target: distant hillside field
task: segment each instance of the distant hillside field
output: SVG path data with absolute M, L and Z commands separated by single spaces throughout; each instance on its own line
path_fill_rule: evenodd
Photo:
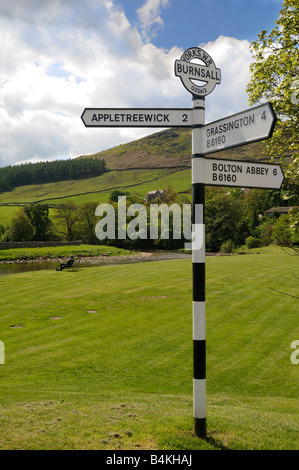
M 145 196 L 148 191 L 155 189 L 164 189 L 171 185 L 178 192 L 188 192 L 191 187 L 191 169 L 176 169 L 172 168 L 166 169 L 145 169 L 121 171 L 110 171 L 98 177 L 37 185 L 22 186 L 0 195 L 0 224 L 6 225 L 17 209 L 21 206 L 36 202 L 49 203 L 51 207 L 57 204 L 71 200 L 78 205 L 88 201 L 95 201 L 99 203 L 108 201 L 110 193 L 116 189 L 121 189 L 140 196 Z
M 59 203 L 71 200 L 78 205 L 88 201 L 107 202 L 109 198 L 109 194 L 116 189 L 125 190 L 142 197 L 150 190 L 166 189 L 170 184 L 178 194 L 183 193 L 190 201 L 191 177 L 191 129 L 168 129 L 135 141 L 112 148 L 98 153 L 78 157 L 78 159 L 98 158 L 105 161 L 108 171 L 99 176 L 87 178 L 19 186 L 11 190 L 0 194 L 0 225 L 7 225 L 19 207 L 36 202 L 49 203 L 53 209 Z M 251 144 L 224 151 L 217 152 L 217 158 L 258 161 L 266 161 L 265 153 L 265 141 Z M 219 187 L 218 191 L 222 193 L 223 189 Z
M 90 155 L 85 155 L 78 158 L 99 158 L 104 159 L 108 168 L 119 169 L 160 167 L 167 168 L 177 166 L 191 166 L 191 129 L 184 129 L 168 129 L 126 144 L 120 145 L 107 150 Z M 265 142 L 259 142 L 223 151 L 217 152 L 218 158 L 259 161 L 265 161 Z

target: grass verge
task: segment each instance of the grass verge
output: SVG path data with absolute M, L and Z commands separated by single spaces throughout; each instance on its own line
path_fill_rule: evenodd
M 97 245 L 88 245 L 82 244 L 80 245 L 69 245 L 53 247 L 16 248 L 0 250 L 0 261 L 35 260 L 42 258 L 47 259 L 53 259 L 69 257 L 71 255 L 82 257 L 95 256 L 102 256 L 103 254 L 112 256 L 127 255 L 133 252 L 124 249 L 111 246 Z

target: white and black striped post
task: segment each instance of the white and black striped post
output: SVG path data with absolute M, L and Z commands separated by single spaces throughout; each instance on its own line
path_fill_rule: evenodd
M 204 216 L 205 194 L 204 171 L 204 156 L 201 151 L 202 147 L 199 129 L 205 124 L 205 98 L 200 96 L 193 96 L 192 106 L 193 110 L 192 143 L 192 258 L 193 280 L 193 401 L 194 433 L 199 437 L 206 438 L 206 346 L 205 323 L 205 224 Z
M 175 61 L 175 75 L 180 77 L 182 84 L 192 95 L 192 112 L 193 116 L 192 125 L 192 259 L 193 281 L 193 398 L 194 432 L 199 437 L 206 438 L 206 348 L 205 325 L 205 210 L 205 165 L 204 144 L 201 129 L 205 124 L 205 97 L 213 91 L 216 85 L 221 83 L 221 71 L 216 66 L 211 56 L 201 48 L 193 47 L 186 50 L 182 55 L 180 59 Z

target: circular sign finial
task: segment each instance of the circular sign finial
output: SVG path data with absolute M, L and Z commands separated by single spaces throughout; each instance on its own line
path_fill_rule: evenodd
M 189 48 L 182 54 L 181 59 L 175 61 L 175 75 L 180 77 L 183 84 L 188 91 L 194 95 L 199 96 L 205 96 L 211 93 L 214 89 L 216 85 L 221 83 L 221 72 L 219 68 L 217 68 L 212 58 L 207 52 L 200 48 Z

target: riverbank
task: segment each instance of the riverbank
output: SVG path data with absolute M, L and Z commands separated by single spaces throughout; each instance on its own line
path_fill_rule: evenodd
M 12 248 L 10 249 L 0 250 L 0 265 L 5 264 L 48 263 L 63 262 L 73 256 L 80 259 L 80 263 L 106 264 L 129 261 L 143 261 L 159 259 L 177 259 L 191 257 L 191 251 L 151 250 L 153 251 L 136 251 L 105 245 L 86 245 L 82 244 L 77 246 L 72 245 L 49 247 Z M 217 256 L 228 256 L 246 254 L 251 252 L 240 251 L 232 253 L 206 253 L 206 257 Z
M 121 261 L 123 262 L 128 261 L 146 261 L 162 259 L 164 260 L 171 259 L 191 258 L 193 256 L 190 252 L 164 251 L 160 251 L 147 252 L 132 252 L 129 254 L 112 254 L 108 252 L 101 255 L 91 255 L 87 256 L 75 255 L 74 256 L 80 259 L 80 263 L 99 264 L 105 263 L 110 264 L 115 264 Z M 45 256 L 33 257 L 35 258 L 21 256 L 20 258 L 6 259 L 0 259 L 0 265 L 5 264 L 24 264 L 65 262 L 71 255 L 66 256 L 54 257 L 49 256 Z M 210 253 L 206 253 L 206 257 L 225 256 L 229 256 L 247 254 L 243 252 L 235 253 Z
M 128 264 L 139 263 L 143 263 L 153 261 L 160 261 L 184 259 L 191 258 L 191 254 L 186 253 L 163 251 L 156 251 L 152 252 L 132 252 L 129 254 L 118 254 L 110 255 L 109 253 L 105 253 L 99 256 L 82 256 L 78 257 L 80 262 L 79 267 L 107 266 Z M 0 278 L 6 275 L 30 271 L 41 270 L 47 270 L 56 269 L 62 263 L 66 262 L 69 258 L 65 257 L 56 258 L 50 257 L 51 258 L 40 257 L 33 259 L 24 259 L 4 260 L 0 261 Z
M 62 261 L 68 258 L 72 255 L 79 258 L 92 258 L 96 256 L 104 257 L 115 256 L 130 255 L 134 252 L 120 248 L 101 245 L 88 245 L 83 244 L 76 246 L 72 245 L 45 247 L 31 247 L 13 248 L 0 250 L 0 264 L 9 262 L 18 263 L 36 263 L 51 261 Z
M 109 253 L 101 255 L 82 256 L 78 256 L 78 257 L 82 263 L 87 262 L 97 264 L 101 262 L 114 263 L 121 260 L 145 260 L 154 257 L 154 253 L 147 253 L 141 252 L 139 253 L 134 253 L 127 255 L 124 254 L 120 255 L 112 255 Z M 48 263 L 63 262 L 69 259 L 70 255 L 63 257 L 45 257 L 41 256 L 37 258 L 25 258 L 17 259 L 19 258 L 9 260 L 5 259 L 0 260 L 0 264 L 19 264 Z
M 138 251 L 126 250 L 118 247 L 94 245 L 85 245 L 75 246 L 50 247 L 17 248 L 6 250 L 0 250 L 0 265 L 14 264 L 18 265 L 39 264 L 52 264 L 65 262 L 71 255 L 80 260 L 80 264 L 96 265 L 103 264 L 117 264 L 127 262 L 147 261 L 154 260 L 178 259 L 191 257 L 191 253 L 175 251 Z
M 141 261 L 177 259 L 191 258 L 192 254 L 191 251 L 176 251 L 166 250 L 144 251 L 132 251 L 121 249 L 114 247 L 93 247 L 93 249 L 79 248 L 70 247 L 64 247 L 64 250 L 53 248 L 50 253 L 48 248 L 46 253 L 40 248 L 0 250 L 0 264 L 10 264 L 55 263 L 65 262 L 72 255 L 76 258 L 80 258 L 80 263 L 99 264 L 115 264 L 119 262 L 132 261 Z M 250 254 L 242 251 L 241 251 L 233 253 L 213 253 L 207 252 L 205 257 L 226 256 L 231 256 L 235 255 Z

